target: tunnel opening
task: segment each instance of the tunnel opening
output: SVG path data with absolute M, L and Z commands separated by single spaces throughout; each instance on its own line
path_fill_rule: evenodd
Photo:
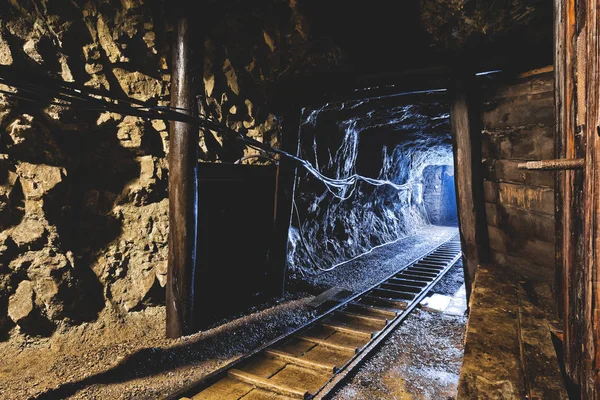
M 433 377 L 444 377 L 444 383 L 431 385 L 429 398 L 444 398 L 454 393 L 462 360 L 461 348 L 465 330 L 467 303 L 458 232 L 457 204 L 454 177 L 455 167 L 448 98 L 445 91 L 427 91 L 327 104 L 303 109 L 299 133 L 299 156 L 308 161 L 324 176 L 333 179 L 326 182 L 303 170 L 297 172 L 293 204 L 293 216 L 288 235 L 288 275 L 286 290 L 291 296 L 307 293 L 315 296 L 306 304 L 317 313 L 335 311 L 321 324 L 326 330 L 314 332 L 323 346 L 338 339 L 337 329 L 355 334 L 387 329 L 379 325 L 383 313 L 390 312 L 403 322 L 397 333 L 331 398 L 392 398 L 391 392 L 382 397 L 382 390 L 392 390 L 395 385 L 428 386 Z M 402 371 L 393 377 L 394 385 L 369 384 L 365 382 L 379 382 L 388 370 Z M 445 264 L 448 253 L 457 258 L 455 263 Z M 296 348 L 293 338 L 283 349 Z M 386 314 L 386 324 L 397 320 Z M 422 289 L 430 279 L 434 279 L 427 290 Z M 398 343 L 402 343 L 402 354 L 397 354 Z M 403 320 L 404 312 L 412 314 Z
M 396 95 L 320 105 L 303 109 L 300 130 L 300 157 L 306 159 L 322 174 L 336 180 L 334 185 L 325 185 L 308 172 L 299 170 L 295 186 L 292 222 L 290 226 L 287 263 L 289 272 L 288 287 L 302 286 L 307 277 L 326 273 L 368 254 L 374 250 L 436 227 L 455 229 L 457 225 L 456 197 L 454 183 L 454 167 L 449 110 L 445 90 Z M 324 288 L 317 284 L 316 290 Z
M 454 167 L 451 165 L 429 165 L 423 169 L 423 202 L 428 220 L 432 225 L 457 225 L 457 215 L 456 196 L 454 180 Z

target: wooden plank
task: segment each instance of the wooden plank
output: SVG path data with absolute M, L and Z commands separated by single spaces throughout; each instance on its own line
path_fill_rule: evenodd
M 554 261 L 554 243 L 531 238 L 524 237 L 520 235 L 512 233 L 508 233 L 496 227 L 489 226 L 490 249 L 514 256 L 521 257 L 535 264 L 548 268 L 553 269 Z
M 500 227 L 499 226 L 499 220 L 498 205 L 493 203 L 487 203 L 486 201 L 485 205 L 486 209 L 486 218 L 488 226 Z
M 574 183 L 577 172 L 573 171 L 559 171 L 556 175 L 555 205 L 556 209 L 556 233 L 557 237 L 556 254 L 557 269 L 556 278 L 558 311 L 564 322 L 563 335 L 563 354 L 566 373 L 571 382 L 575 383 L 579 380 L 576 358 L 577 349 L 574 345 L 574 338 L 577 337 L 576 324 L 571 323 L 571 319 L 576 311 L 575 306 L 577 301 L 573 287 L 576 269 L 574 265 L 575 257 L 575 236 L 571 234 L 573 217 L 576 213 L 574 198 Z M 572 43 L 575 30 L 575 0 L 554 0 L 555 82 L 555 121 L 557 133 L 555 145 L 556 158 L 575 158 L 576 153 L 575 138 L 574 109 L 573 48 Z
M 290 364 L 283 369 L 271 378 L 270 382 L 288 385 L 292 387 L 297 387 L 306 388 L 309 393 L 315 393 L 324 386 L 327 381 L 332 377 L 332 373 L 324 373 L 321 371 L 317 371 Z
M 509 206 L 525 210 L 537 212 L 554 216 L 554 190 L 548 188 L 532 187 L 521 185 L 506 183 L 499 183 L 499 203 L 505 206 Z
M 487 130 L 504 129 L 509 127 L 522 126 L 528 126 L 534 124 L 545 124 L 553 121 L 554 116 L 553 111 L 553 105 L 554 97 L 552 92 L 528 95 L 507 99 L 488 101 L 484 103 L 484 108 L 482 116 L 483 122 L 483 128 Z
M 536 186 L 550 188 L 554 189 L 554 171 L 523 170 L 518 168 L 518 164 L 522 161 L 514 160 L 491 160 L 490 162 L 486 163 L 488 168 L 488 174 L 487 178 L 494 181 L 518 184 L 530 186 Z
M 377 306 L 386 307 L 393 310 L 404 310 L 407 306 L 407 302 L 400 300 L 393 300 L 388 298 L 372 295 L 364 295 L 360 301 L 366 304 Z
M 428 276 L 431 278 L 435 278 L 436 276 L 443 268 L 442 266 L 436 265 L 415 264 L 415 266 L 411 267 L 410 271 L 408 272 L 423 274 L 423 276 Z M 399 293 L 403 293 L 405 292 L 397 291 Z
M 334 342 L 313 337 L 309 336 L 298 336 L 298 339 L 306 341 L 330 348 L 355 353 L 360 349 L 357 347 L 352 347 L 339 344 Z
M 290 397 L 271 392 L 266 390 L 256 388 L 242 398 L 244 400 L 288 400 L 293 399 Z
M 273 232 L 269 254 L 270 276 L 272 294 L 276 296 L 283 296 L 285 292 L 285 284 L 287 276 L 287 256 L 288 234 L 292 216 L 292 207 L 294 195 L 296 175 L 296 165 L 286 157 L 281 157 L 278 164 L 273 225 Z M 282 127 L 283 131 L 281 149 L 291 154 L 298 155 L 300 144 L 299 136 L 300 132 L 300 107 L 291 106 L 284 117 Z
M 197 126 L 172 120 L 170 124 L 169 163 L 169 242 L 168 269 L 166 289 L 166 336 L 172 338 L 194 333 L 193 309 L 194 305 L 194 272 L 196 265 L 197 237 L 198 232 L 197 228 L 198 184 L 197 180 L 199 131 Z M 190 44 L 191 39 L 189 17 L 183 16 L 178 18 L 175 31 L 176 42 L 173 48 L 173 68 L 171 86 L 171 106 L 186 110 L 191 114 L 196 110 L 195 96 L 191 71 L 192 66 Z
M 552 399 L 561 400 L 568 400 L 568 396 L 551 335 L 550 325 L 546 315 L 540 306 L 539 295 L 535 291 L 533 286 L 528 282 L 521 280 L 517 286 L 517 291 L 519 307 L 519 321 L 523 368 L 525 378 L 529 392 L 529 399 L 536 400 Z
M 324 321 L 325 325 L 326 324 L 342 325 L 346 327 L 363 331 L 368 332 L 380 331 L 382 329 L 388 324 L 386 320 L 371 318 L 355 318 L 349 315 L 342 312 L 336 311 L 331 317 Z
M 519 74 L 519 78 L 524 78 L 536 75 L 549 73 L 554 71 L 554 67 L 553 65 L 549 65 L 549 66 L 538 68 L 528 71 Z
M 552 281 L 555 272 L 552 265 L 546 266 L 541 266 L 525 258 L 510 255 L 492 250 L 490 253 L 490 261 L 502 269 L 518 273 L 519 275 L 536 282 L 548 282 Z
M 363 338 L 367 338 L 369 339 L 373 337 L 376 331 L 357 329 L 359 328 L 353 328 L 343 325 L 335 323 L 324 322 L 320 324 L 324 327 L 340 332 L 350 335 L 357 336 Z
M 467 294 L 469 295 L 478 265 L 487 260 L 488 252 L 488 244 L 485 213 L 483 179 L 481 172 L 481 130 L 479 124 L 479 110 L 476 106 L 477 102 L 473 81 L 468 78 L 467 80 L 457 81 L 451 96 L 451 127 L 453 142 L 455 181 L 457 197 L 457 206 L 460 234 L 463 251 L 463 262 Z
M 307 390 L 299 389 L 290 387 L 284 384 L 278 383 L 235 369 L 228 370 L 229 377 L 233 378 L 245 383 L 253 385 L 259 388 L 281 394 L 292 398 L 303 399 L 308 398 L 309 394 Z
M 498 158 L 498 146 L 496 142 L 492 136 L 485 131 L 482 131 L 481 141 L 482 153 L 482 160 L 485 161 L 490 158 Z
M 252 358 L 246 363 L 240 365 L 239 369 L 246 373 L 250 374 L 266 379 L 270 378 L 287 365 L 287 362 L 269 356 L 263 353 Z
M 315 309 L 322 306 L 328 302 L 340 302 L 349 297 L 354 293 L 344 288 L 335 286 L 328 289 L 320 294 L 316 296 L 307 303 L 307 307 Z
M 346 317 L 351 318 L 368 321 L 375 322 L 386 324 L 388 323 L 390 319 L 384 317 L 365 314 L 347 311 L 337 311 L 336 314 L 340 314 Z
M 584 182 L 582 199 L 583 215 L 583 286 L 579 288 L 583 302 L 582 318 L 584 335 L 579 342 L 583 344 L 581 360 L 582 366 L 582 398 L 600 398 L 600 299 L 598 295 L 600 291 L 600 102 L 600 30 L 599 6 L 597 1 L 587 0 L 580 8 L 578 18 L 585 27 L 580 35 L 582 45 L 577 47 L 578 73 L 577 77 L 581 78 L 580 69 L 585 69 L 584 82 L 577 81 L 577 98 L 579 110 L 585 113 L 585 117 L 577 124 L 582 125 L 585 144 L 585 167 L 583 173 Z
M 325 364 L 319 363 L 305 359 L 300 357 L 296 357 L 288 353 L 278 350 L 272 349 L 268 349 L 264 351 L 266 355 L 292 364 L 312 369 L 322 370 L 333 374 L 337 369 L 336 365 Z
M 534 238 L 552 243 L 555 241 L 555 233 L 554 228 L 555 222 L 553 217 L 546 214 L 534 213 L 508 206 L 486 203 L 486 214 L 488 225 L 496 227 L 510 234 L 515 234 L 520 237 Z
M 518 337 L 518 307 L 512 274 L 505 270 L 499 271 L 495 268 L 481 266 L 478 271 L 470 303 L 470 314 L 466 332 L 463 363 L 459 380 L 457 399 L 470 400 L 489 398 L 518 399 L 527 398 L 520 357 L 520 347 Z
M 486 154 L 483 156 L 487 158 L 500 159 L 527 160 L 548 159 L 554 158 L 554 151 L 555 145 L 554 141 L 555 131 L 554 123 L 547 123 L 545 124 L 536 124 L 524 126 L 510 127 L 499 130 L 484 130 L 482 133 L 482 139 L 487 147 Z
M 560 370 L 558 359 L 552 342 L 547 311 L 543 305 L 546 301 L 544 296 L 551 296 L 548 289 L 540 289 L 541 284 L 517 279 L 515 273 L 508 269 L 503 269 L 496 266 L 488 268 L 484 266 L 478 271 L 471 302 L 471 312 L 467 328 L 463 365 L 459 382 L 458 399 L 500 398 L 507 399 L 568 399 Z
M 303 355 L 304 359 L 323 364 L 331 364 L 341 367 L 347 364 L 349 360 L 353 358 L 355 355 L 344 350 L 338 350 L 321 346 L 315 346 Z
M 498 203 L 499 199 L 499 192 L 498 183 L 492 181 L 486 180 L 483 181 L 484 191 L 484 198 L 485 202 L 492 203 Z
M 375 306 L 370 306 L 359 303 L 353 303 L 355 302 L 349 304 L 345 309 L 356 312 L 360 312 L 365 313 L 371 315 L 379 315 L 386 319 L 390 320 L 395 318 L 399 313 L 399 311 L 392 310 Z
M 192 400 L 238 400 L 254 389 L 253 385 L 243 382 L 241 382 L 229 377 L 225 377 L 192 397 Z
M 552 92 L 554 91 L 553 70 L 538 70 L 538 73 L 534 73 L 530 71 L 526 73 L 519 74 L 518 79 L 513 83 L 509 85 L 498 85 L 490 88 L 485 94 L 485 99 L 505 99 L 527 95 L 531 95 Z
M 598 398 L 600 394 L 600 355 L 598 285 L 598 256 L 598 215 L 599 211 L 598 176 L 600 163 L 598 159 L 599 94 L 600 78 L 598 59 L 598 3 L 593 1 L 555 0 L 555 31 L 557 79 L 556 114 L 559 135 L 557 139 L 557 155 L 561 158 L 585 158 L 584 171 L 567 171 L 559 173 L 557 197 L 557 228 L 559 232 L 558 259 L 561 273 L 556 278 L 562 289 L 559 296 L 564 324 L 563 350 L 567 375 L 574 387 L 579 386 L 581 398 Z
M 401 278 L 405 277 L 410 279 L 417 280 L 421 279 L 420 280 L 429 282 L 435 277 L 434 275 L 436 274 L 423 273 L 418 271 L 412 270 L 413 269 L 409 270 L 408 269 L 396 275 L 396 277 Z
M 574 384 L 579 385 L 583 379 L 583 358 L 581 344 L 581 340 L 585 337 L 583 320 L 585 320 L 581 304 L 585 285 L 582 266 L 583 240 L 583 215 L 581 190 L 583 186 L 583 171 L 565 171 L 565 192 L 562 199 L 564 214 L 563 229 L 564 247 L 562 251 L 565 256 L 566 265 L 564 269 L 567 279 L 567 302 L 569 310 L 564 319 L 566 324 L 565 341 L 567 347 L 565 352 L 566 369 Z M 561 100 L 565 105 L 567 112 L 565 119 L 565 141 L 564 145 L 565 153 L 562 158 L 578 158 L 585 156 L 583 150 L 585 145 L 582 139 L 583 135 L 579 136 L 576 117 L 578 113 L 576 108 L 577 86 L 585 84 L 581 80 L 585 72 L 575 70 L 576 60 L 576 17 L 576 5 L 574 0 L 568 0 L 566 6 L 566 19 L 567 23 L 565 39 L 566 63 L 565 67 L 566 75 L 565 97 Z

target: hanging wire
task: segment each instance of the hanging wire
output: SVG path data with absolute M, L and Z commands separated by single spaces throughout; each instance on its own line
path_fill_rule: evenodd
M 347 200 L 354 195 L 358 183 L 363 182 L 375 186 L 388 186 L 398 191 L 408 189 L 412 183 L 396 184 L 390 181 L 366 177 L 355 173 L 343 178 L 332 178 L 324 175 L 307 160 L 249 137 L 228 127 L 216 120 L 205 115 L 195 115 L 189 110 L 167 106 L 150 105 L 146 102 L 130 98 L 116 98 L 109 92 L 81 86 L 50 78 L 30 77 L 26 80 L 19 78 L 20 74 L 0 65 L 0 83 L 16 91 L 0 89 L 0 93 L 12 98 L 44 106 L 53 105 L 80 110 L 99 112 L 110 112 L 150 119 L 160 119 L 194 124 L 205 130 L 205 134 L 210 131 L 232 138 L 250 148 L 260 151 L 264 155 L 246 156 L 235 162 L 239 163 L 251 157 L 263 157 L 276 162 L 270 154 L 274 154 L 288 159 L 305 170 L 324 185 L 326 189 L 333 197 L 342 201 Z M 312 256 L 304 237 L 298 208 L 294 200 L 293 205 L 298 222 L 300 233 L 300 240 L 306 249 L 312 263 L 320 271 L 327 272 L 369 253 L 381 246 L 377 246 L 362 254 L 327 268 L 321 267 Z
M 0 90 L 1 94 L 18 99 L 44 105 L 50 104 L 63 107 L 79 109 L 88 111 L 111 112 L 151 119 L 164 119 L 195 124 L 201 127 L 235 139 L 243 144 L 261 151 L 274 154 L 288 158 L 324 184 L 327 190 L 336 198 L 343 201 L 351 197 L 358 182 L 362 181 L 375 186 L 390 186 L 397 190 L 406 189 L 410 184 L 399 185 L 389 181 L 366 177 L 355 173 L 347 177 L 337 179 L 328 177 L 324 175 L 308 161 L 282 150 L 273 147 L 234 130 L 205 115 L 194 115 L 188 110 L 166 106 L 149 105 L 145 102 L 129 98 L 115 98 L 110 93 L 83 87 L 77 87 L 73 84 L 48 78 L 22 80 L 12 71 L 8 71 L 4 68 L 0 68 L 0 83 L 16 89 L 17 93 L 6 90 Z
M 234 164 L 242 164 L 244 161 L 257 158 L 267 160 L 272 162 L 277 165 L 278 161 L 277 160 L 265 154 L 251 154 L 253 155 L 249 155 L 242 157 L 234 162 Z

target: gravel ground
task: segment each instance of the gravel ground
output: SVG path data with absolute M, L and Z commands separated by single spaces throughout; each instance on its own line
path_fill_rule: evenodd
M 426 311 L 417 307 L 412 313 L 390 337 L 386 339 L 379 351 L 362 365 L 347 384 L 334 395 L 334 400 L 394 400 L 417 399 L 432 400 L 455 399 L 464 349 L 463 344 L 467 316 L 455 316 L 437 312 Z M 458 262 L 430 293 L 437 293 L 451 296 L 458 292 L 464 282 L 462 271 L 462 264 Z M 462 305 L 466 310 L 466 302 Z
M 408 264 L 416 258 L 457 234 L 459 230 L 455 227 L 441 226 L 432 226 L 422 230 L 419 234 L 402 239 L 395 243 L 379 248 L 368 254 L 354 261 L 339 267 L 332 271 L 304 278 L 298 281 L 291 281 L 288 285 L 288 291 L 305 291 L 313 294 L 317 294 L 331 287 L 336 286 L 357 292 L 364 290 L 387 277 L 404 265 Z
M 9 340 L 0 343 L 0 398 L 4 400 L 33 398 L 44 399 L 149 399 L 160 398 L 179 389 L 236 359 L 245 353 L 309 321 L 316 316 L 306 305 L 315 295 L 332 286 L 340 286 L 356 291 L 362 290 L 386 277 L 420 253 L 429 250 L 456 233 L 456 228 L 431 227 L 417 235 L 379 249 L 330 273 L 308 278 L 305 283 L 293 282 L 287 296 L 267 303 L 250 307 L 211 329 L 197 334 L 174 340 L 164 339 L 165 307 L 155 307 L 121 316 L 109 309 L 105 310 L 97 321 L 75 327 L 61 326 L 51 338 L 32 338 L 13 331 Z M 394 353 L 386 353 L 386 357 L 392 357 Z M 429 329 L 425 323 L 423 329 Z

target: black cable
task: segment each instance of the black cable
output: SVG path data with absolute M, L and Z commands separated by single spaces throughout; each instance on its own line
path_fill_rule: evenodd
M 389 181 L 370 178 L 355 174 L 345 178 L 336 179 L 325 176 L 307 161 L 283 150 L 278 149 L 236 131 L 204 115 L 194 115 L 182 112 L 174 108 L 162 106 L 152 106 L 138 100 L 113 98 L 109 94 L 95 90 L 91 91 L 81 88 L 76 89 L 62 81 L 50 78 L 41 81 L 35 78 L 25 81 L 21 79 L 14 72 L 7 72 L 6 68 L 0 67 L 0 83 L 16 88 L 21 91 L 17 94 L 6 91 L 2 92 L 8 96 L 44 104 L 55 104 L 66 107 L 100 111 L 106 111 L 152 119 L 165 119 L 193 124 L 206 130 L 218 132 L 243 144 L 265 152 L 279 155 L 290 160 L 298 166 L 305 168 L 309 173 L 322 182 L 330 193 L 338 199 L 344 200 L 351 196 L 355 189 L 355 184 L 361 181 L 375 185 L 390 185 L 398 190 L 405 189 L 407 185 L 397 185 Z M 350 195 L 344 196 L 346 189 L 352 185 Z M 58 99 L 67 102 L 58 104 L 50 99 Z M 45 100 L 39 97 L 40 92 L 44 94 Z
M 346 178 L 338 179 L 326 177 L 306 160 L 242 134 L 205 115 L 192 115 L 188 110 L 165 106 L 154 106 L 135 99 L 128 99 L 114 98 L 110 94 L 96 90 L 83 89 L 63 82 L 50 79 L 40 82 L 39 78 L 27 82 L 10 74 L 1 75 L 7 70 L 0 66 L 0 83 L 17 89 L 18 93 L 0 89 L 0 93 L 10 97 L 43 105 L 49 104 L 93 111 L 111 112 L 151 119 L 159 119 L 184 122 L 196 125 L 206 131 L 214 131 L 229 137 L 249 147 L 267 154 L 276 154 L 286 158 L 305 169 L 324 184 L 330 193 L 340 199 L 345 200 L 353 194 L 356 187 L 354 185 L 348 196 L 341 196 L 333 192 L 331 187 L 342 190 L 355 184 L 360 180 L 377 186 L 388 184 L 399 190 L 407 185 L 397 185 L 387 181 L 364 177 L 356 174 Z M 314 258 L 304 238 L 303 226 L 295 200 L 293 200 L 293 205 L 298 222 L 300 241 L 307 251 L 310 260 L 314 267 L 323 272 L 328 272 L 361 256 L 370 252 L 374 249 L 353 258 L 326 268 L 321 267 Z

